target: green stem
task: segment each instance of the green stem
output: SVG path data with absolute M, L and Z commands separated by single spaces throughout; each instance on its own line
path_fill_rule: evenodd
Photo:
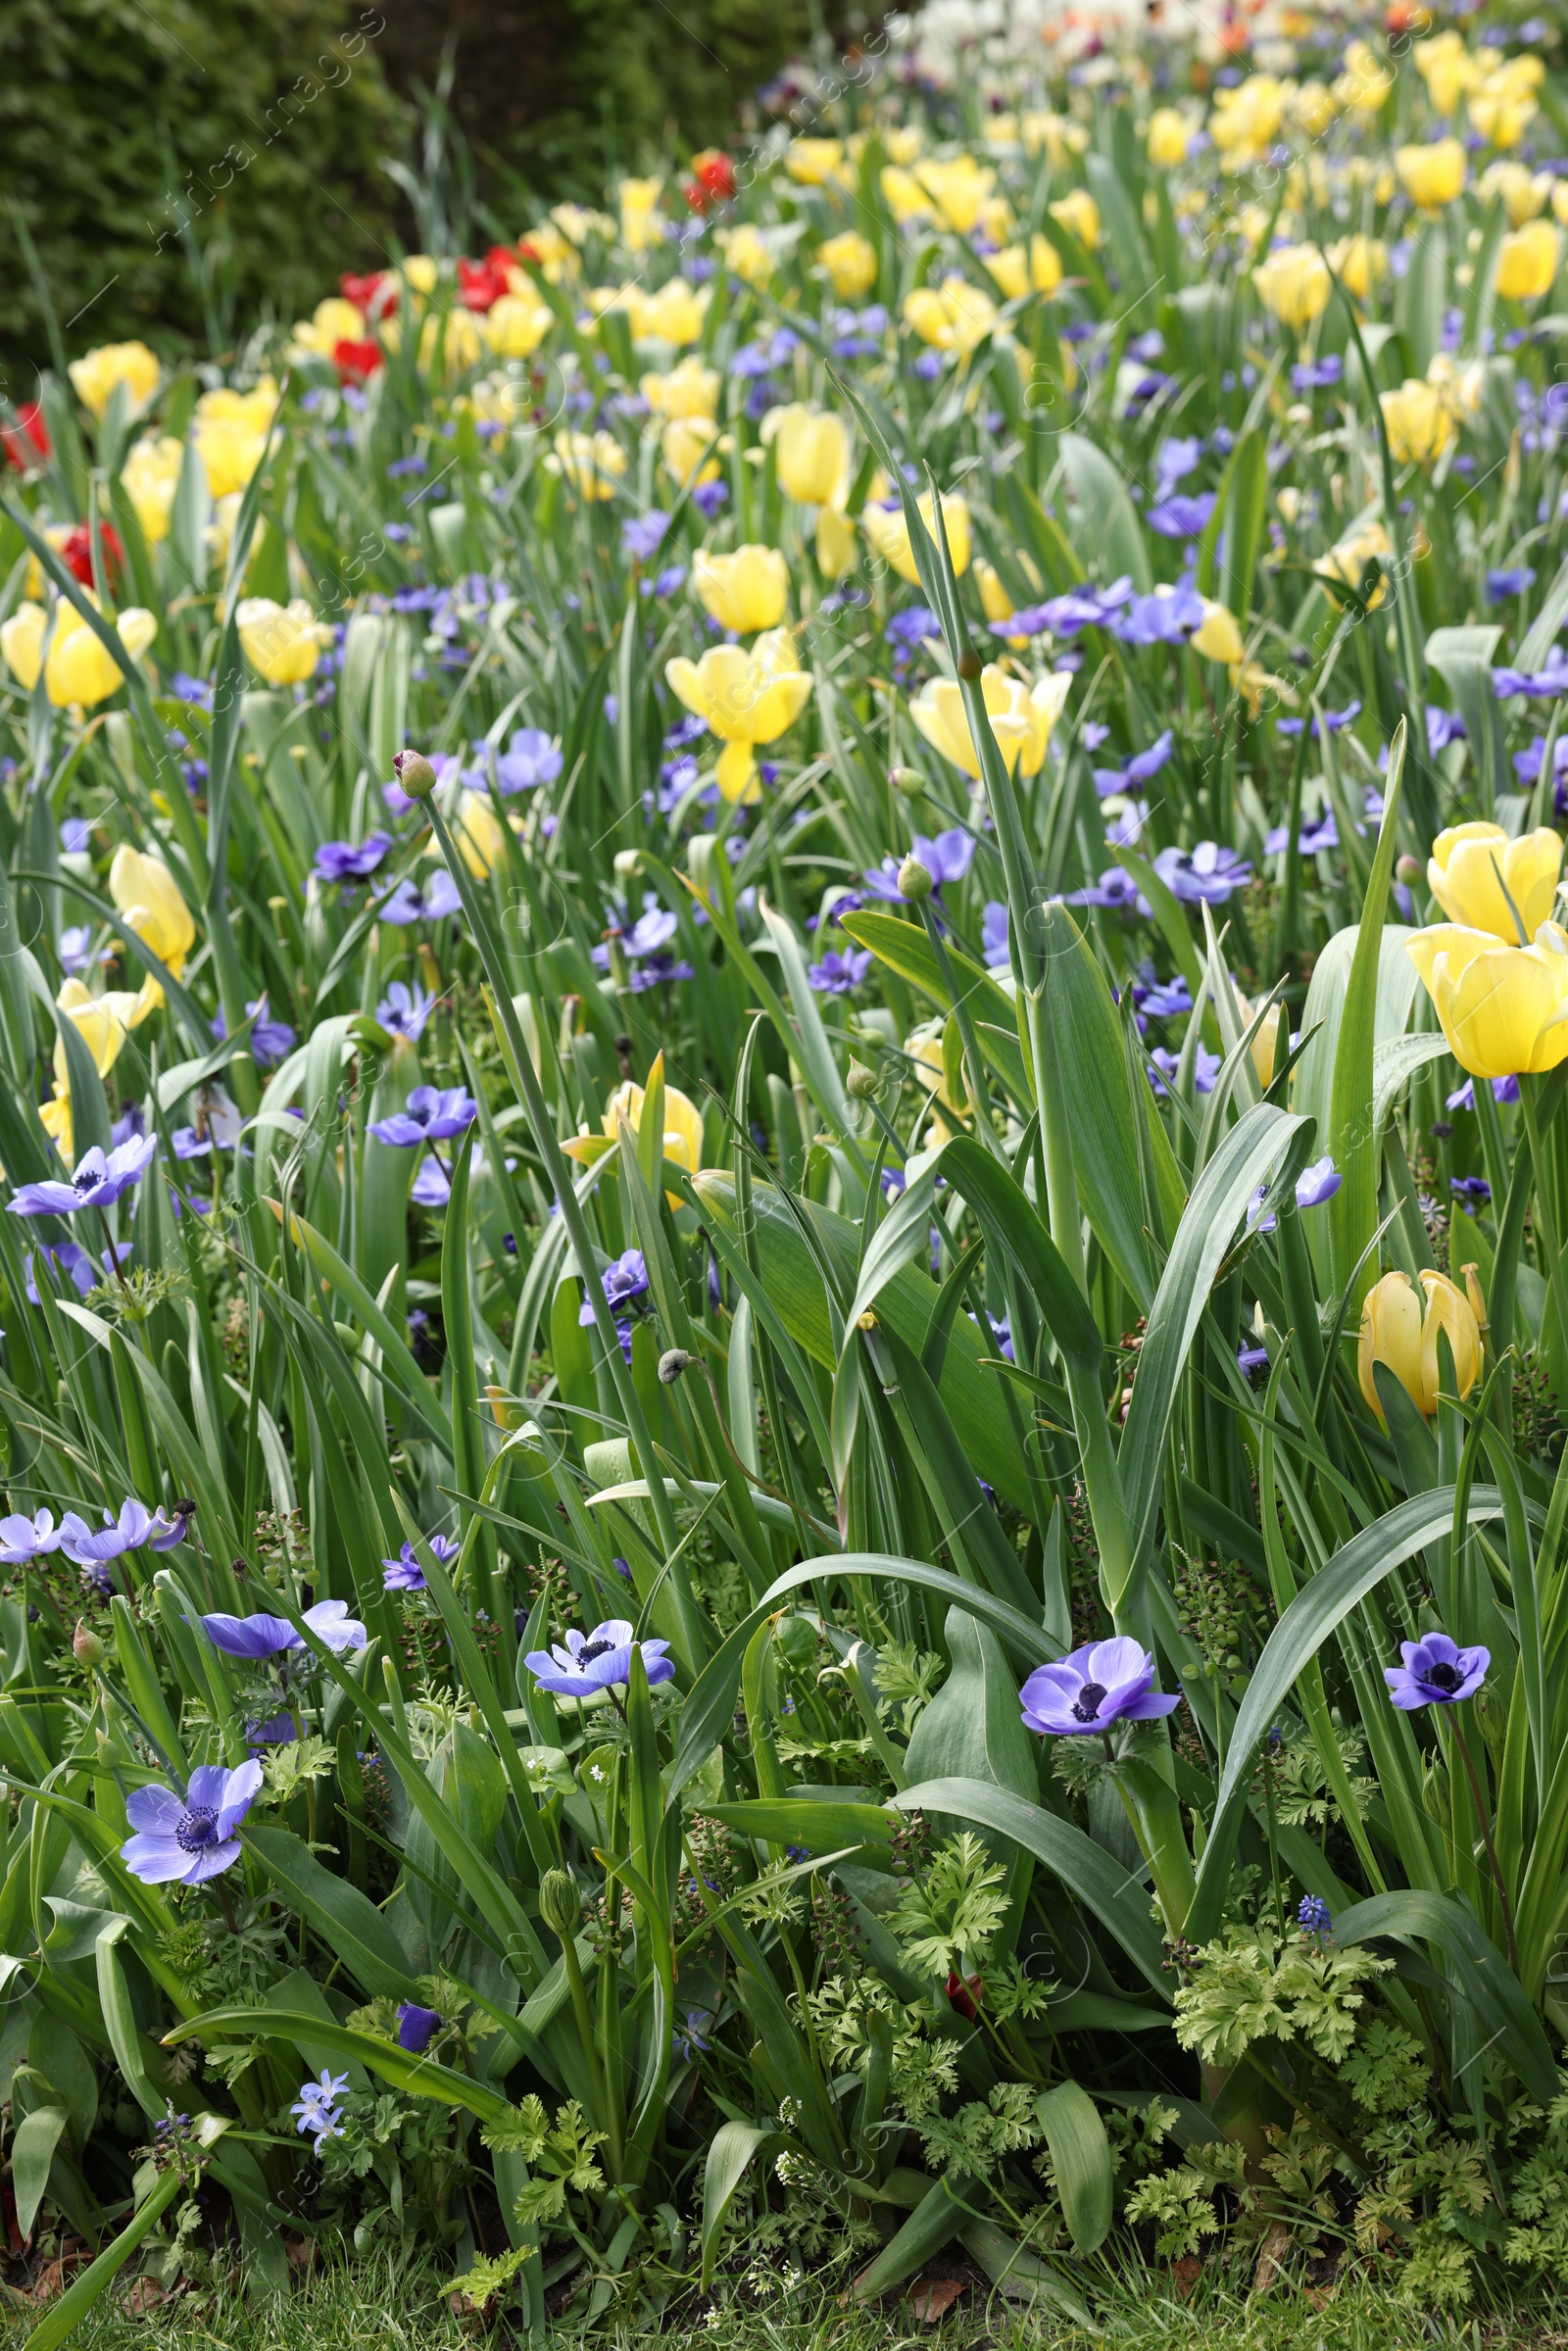
M 1529 1076 L 1520 1077 L 1520 1101 L 1532 1157 L 1541 1247 L 1545 1255 L 1553 1306 L 1558 1324 L 1558 1350 L 1568 1348 L 1568 1294 L 1564 1282 L 1549 1177 L 1534 1091 L 1535 1081 Z
M 427 805 L 433 830 L 461 899 L 489 981 L 497 1020 L 503 1031 L 530 1125 L 575 1256 L 616 1394 L 648 1490 L 648 1499 L 666 1558 L 677 1547 L 678 1538 L 673 1513 L 656 1459 L 650 1430 L 598 1275 L 588 1226 L 514 1004 L 511 982 L 493 934 L 488 912 L 455 844 L 444 815 L 433 799 Z M 706 1647 L 699 1626 L 685 1626 L 690 1668 L 699 1665 Z
M 1516 1977 L 1521 1977 L 1512 1911 L 1494 1846 L 1478 1778 L 1456 1713 L 1448 1718 L 1452 1737 L 1461 1759 L 1470 1788 L 1478 1822 L 1499 1899 L 1511 1965 Z
M 574 1934 L 569 1931 L 560 1935 L 563 1957 L 589 2083 L 593 2121 L 609 2134 L 610 2120 L 596 2034 Z

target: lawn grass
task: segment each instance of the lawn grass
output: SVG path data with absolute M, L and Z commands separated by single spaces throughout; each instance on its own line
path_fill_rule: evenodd
M 892 2296 L 873 2309 L 846 2311 L 830 2295 L 747 2311 L 717 2310 L 695 2326 L 670 2313 L 662 2322 L 606 2319 L 590 2339 L 608 2351 L 643 2351 L 655 2331 L 671 2351 L 722 2345 L 722 2351 L 1087 2351 L 1091 2343 L 1112 2342 L 1131 2351 L 1428 2351 L 1435 2345 L 1488 2351 L 1518 2345 L 1533 2351 L 1568 2351 L 1568 2312 L 1554 2297 L 1493 2307 L 1460 2317 L 1413 2309 L 1390 2286 L 1356 2278 L 1316 2307 L 1293 2284 L 1250 2299 L 1214 2272 L 1183 2302 L 1160 2274 L 1105 2280 L 1103 2291 L 1091 2293 L 1100 2331 L 1091 2334 L 1054 2312 L 1020 2311 L 995 2296 L 983 2302 L 965 2295 L 935 2326 L 920 2325 L 906 2296 Z M 71 2339 L 71 2351 L 470 2351 L 479 2341 L 504 2346 L 522 2338 L 451 2312 L 441 2275 L 388 2254 L 348 2267 L 332 2265 L 304 2280 L 286 2303 L 253 2302 L 231 2287 L 174 2296 L 151 2309 L 126 2306 L 123 2291 L 104 2301 Z M 0 2346 L 23 2345 L 33 2316 L 11 2307 L 0 2318 Z

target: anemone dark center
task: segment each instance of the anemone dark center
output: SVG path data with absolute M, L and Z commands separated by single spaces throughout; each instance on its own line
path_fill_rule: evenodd
M 196 1853 L 216 1840 L 217 1834 L 217 1812 L 209 1807 L 191 1807 L 186 1810 L 174 1832 L 175 1841 L 185 1852 Z
M 1445 1662 L 1440 1662 L 1429 1666 L 1422 1678 L 1432 1687 L 1446 1693 L 1458 1688 L 1461 1678 L 1456 1668 Z
M 600 1639 L 586 1642 L 578 1653 L 578 1665 L 585 1665 L 616 1649 L 616 1642 L 608 1639 Z
M 1092 1682 L 1086 1682 L 1072 1709 L 1074 1719 L 1087 1724 L 1098 1720 L 1100 1706 L 1106 1694 L 1104 1686 Z

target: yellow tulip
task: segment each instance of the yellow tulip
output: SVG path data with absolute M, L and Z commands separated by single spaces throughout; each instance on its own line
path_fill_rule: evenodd
M 1544 71 L 1541 59 L 1521 54 L 1491 72 L 1468 96 L 1467 112 L 1474 130 L 1497 149 L 1506 150 L 1516 146 L 1539 110 L 1533 92 Z
M 917 166 L 913 176 L 931 199 L 944 224 L 962 237 L 974 229 L 981 208 L 995 184 L 995 169 L 980 166 L 971 154 L 963 153 L 950 160 L 928 159 Z
M 1433 1002 L 1452 1055 L 1473 1077 L 1492 1078 L 1549 1070 L 1568 1055 L 1568 935 L 1554 921 L 1542 922 L 1530 946 L 1505 946 L 1494 931 L 1441 924 L 1416 932 L 1405 944 Z
M 432 312 L 424 318 L 420 333 L 417 364 L 421 372 L 441 371 L 450 374 L 464 372 L 481 364 L 487 353 L 485 334 L 478 319 L 465 308 L 456 307 L 443 316 Z M 383 327 L 383 339 L 391 339 Z
M 1425 381 L 1437 392 L 1445 407 L 1456 422 L 1479 418 L 1485 399 L 1486 363 L 1480 358 L 1460 363 L 1453 355 L 1440 351 L 1432 357 Z
M 841 416 L 816 411 L 800 402 L 770 410 L 761 421 L 762 444 L 774 447 L 778 482 L 785 495 L 807 506 L 832 503 L 849 476 L 851 440 Z
M 1098 206 L 1086 189 L 1073 189 L 1059 201 L 1052 203 L 1048 208 L 1052 216 L 1074 236 L 1087 252 L 1093 252 L 1101 241 L 1102 225 Z
M 817 262 L 828 277 L 834 293 L 841 301 L 856 301 L 870 291 L 876 281 L 878 267 L 876 249 L 863 235 L 852 230 L 845 230 L 823 241 L 817 250 Z
M 1398 390 L 1382 392 L 1379 399 L 1392 454 L 1396 463 L 1429 464 L 1441 456 L 1455 436 L 1451 412 L 1436 387 L 1418 379 L 1407 379 Z
M 1478 180 L 1477 193 L 1484 203 L 1496 196 L 1501 200 L 1512 226 L 1516 228 L 1543 214 L 1556 184 L 1550 173 L 1533 173 L 1526 165 L 1516 160 L 1499 159 L 1489 166 Z
M 1174 169 L 1186 162 L 1191 133 L 1186 120 L 1175 107 L 1160 107 L 1151 116 L 1147 130 L 1147 151 L 1150 164 L 1160 170 Z
M 1300 85 L 1291 97 L 1288 110 L 1291 121 L 1310 140 L 1321 141 L 1332 126 L 1339 110 L 1339 103 L 1333 91 L 1320 81 L 1308 80 Z M 1327 193 L 1313 200 L 1327 203 Z M 1315 165 L 1320 159 L 1313 157 L 1312 161 Z
M 1071 671 L 1051 671 L 1040 678 L 1032 690 L 997 664 L 987 664 L 981 674 L 982 695 L 994 736 L 1008 770 L 1030 776 L 1040 771 L 1052 731 L 1065 706 L 1071 683 Z M 952 678 L 932 677 L 909 703 L 909 713 L 924 740 L 973 780 L 980 777 L 981 765 L 959 685 Z
M 414 254 L 406 258 L 395 274 L 400 276 L 411 292 L 426 299 L 434 293 L 439 279 L 439 267 L 434 258 L 423 254 Z
M 976 558 L 973 569 L 986 618 L 993 622 L 1003 621 L 1011 616 L 1015 609 L 1004 584 L 993 565 L 986 559 Z
M 284 608 L 269 598 L 244 598 L 236 608 L 237 630 L 248 660 L 270 685 L 284 686 L 305 682 L 316 672 L 323 643 L 330 642 L 330 631 L 317 619 L 310 606 L 302 599 L 294 599 Z
M 1339 239 L 1328 251 L 1328 260 L 1350 295 L 1360 302 L 1369 301 L 1374 283 L 1387 275 L 1389 267 L 1388 249 L 1385 243 L 1362 234 Z
M 891 163 L 880 171 L 880 183 L 883 195 L 898 224 L 902 226 L 919 219 L 930 217 L 934 209 L 933 199 L 912 172 L 899 165 Z
M 555 315 L 548 305 L 538 299 L 531 286 L 526 293 L 502 295 L 494 304 L 484 319 L 484 330 L 493 352 L 501 359 L 519 361 L 529 359 L 545 339 L 555 322 Z
M 1373 521 L 1360 530 L 1348 535 L 1314 563 L 1313 571 L 1326 578 L 1336 579 L 1358 591 L 1370 563 L 1377 562 L 1387 564 L 1392 557 L 1392 546 L 1386 527 L 1379 521 Z M 1385 579 L 1380 578 L 1370 600 L 1373 608 L 1383 601 L 1387 591 Z
M 271 375 L 264 375 L 248 393 L 220 387 L 203 395 L 196 404 L 191 435 L 201 457 L 212 497 L 217 500 L 245 489 L 260 461 L 280 400 L 277 386 Z
M 798 137 L 791 142 L 783 155 L 786 174 L 800 185 L 822 186 L 843 177 L 844 148 L 842 140 L 834 138 Z
M 728 436 L 720 436 L 716 423 L 710 419 L 698 416 L 671 419 L 664 427 L 661 442 L 662 463 L 679 485 L 700 484 L 717 478 L 721 468 L 714 449 L 730 447 Z
M 749 285 L 760 288 L 765 286 L 773 274 L 775 264 L 772 250 L 764 234 L 751 222 L 716 229 L 713 240 L 723 256 L 727 268 Z
M 708 286 L 696 289 L 684 278 L 673 278 L 643 302 L 641 320 L 637 330 L 640 337 L 661 339 L 676 346 L 686 346 L 697 342 L 701 336 L 710 292 Z
M 704 1143 L 702 1114 L 695 1103 L 681 1091 L 665 1083 L 663 1091 L 663 1156 L 695 1177 L 702 1171 Z M 603 1133 L 613 1140 L 622 1124 L 628 1127 L 633 1138 L 638 1137 L 647 1097 L 645 1088 L 628 1079 L 612 1094 L 603 1121 Z M 665 1198 L 672 1211 L 683 1204 L 680 1195 L 666 1191 Z M 659 1054 L 650 1072 L 651 1083 L 655 1073 L 662 1075 L 662 1053 Z M 568 1141 L 564 1149 L 574 1156 L 580 1155 Z
M 1224 604 L 1205 598 L 1203 602 L 1203 620 L 1191 639 L 1193 649 L 1204 659 L 1223 663 L 1235 670 L 1244 661 L 1245 647 L 1239 624 L 1235 616 Z
M 715 416 L 721 381 L 718 370 L 705 366 L 694 353 L 666 372 L 649 371 L 640 378 L 640 392 L 655 415 L 672 418 L 704 417 L 710 420 Z
M 1259 1085 L 1265 1092 L 1273 1080 L 1283 1006 L 1277 1002 L 1264 1017 L 1251 1043 L 1250 1055 Z M 1238 1012 L 1244 1029 L 1250 1024 L 1254 1016 L 1254 1008 L 1249 998 L 1232 982 Z
M 1453 116 L 1463 95 L 1481 80 L 1483 68 L 1469 53 L 1460 34 L 1451 27 L 1418 43 L 1411 52 L 1412 61 L 1423 77 L 1434 112 L 1444 117 Z
M 1561 233 L 1553 223 L 1539 219 L 1500 239 L 1494 289 L 1499 297 L 1521 301 L 1538 299 L 1548 293 L 1555 279 L 1561 257 Z
M 141 438 L 132 445 L 120 475 L 145 538 L 156 545 L 167 537 L 184 453 L 182 442 L 171 436 Z
M 1464 189 L 1467 173 L 1467 157 L 1461 140 L 1451 136 L 1430 144 L 1401 146 L 1396 151 L 1395 166 L 1400 183 L 1411 202 L 1425 209 L 1438 210 L 1454 201 Z
M 1061 283 L 1063 275 L 1061 259 L 1055 248 L 1043 234 L 1036 232 L 1031 238 L 1027 258 L 1022 244 L 1011 245 L 985 256 L 985 266 L 1007 300 L 1018 300 L 1031 290 L 1041 294 L 1050 294 Z
M 1237 171 L 1260 161 L 1284 122 L 1289 96 L 1287 85 L 1272 74 L 1253 73 L 1235 87 L 1216 91 L 1207 130 L 1227 169 Z
M 1457 1394 L 1461 1400 L 1471 1392 L 1482 1365 L 1482 1342 L 1477 1317 L 1466 1294 L 1445 1275 L 1429 1269 L 1418 1276 L 1425 1295 L 1425 1306 L 1403 1271 L 1392 1271 L 1371 1288 L 1364 1303 L 1358 1349 L 1358 1378 L 1363 1396 L 1381 1421 L 1384 1416 L 1373 1374 L 1373 1364 L 1381 1362 L 1395 1375 L 1417 1407 L 1429 1418 L 1437 1409 L 1440 1392 L 1439 1333 L 1446 1336 L 1451 1355 Z
M 1341 104 L 1354 112 L 1372 114 L 1380 112 L 1395 87 L 1396 74 L 1387 61 L 1378 57 L 1366 41 L 1358 39 L 1350 42 L 1345 53 L 1343 73 L 1336 80 L 1334 94 Z
M 1252 282 L 1265 309 L 1287 328 L 1298 332 L 1324 314 L 1334 289 L 1328 264 L 1314 246 L 1299 244 L 1276 250 L 1252 271 Z
M 815 553 L 818 565 L 826 579 L 837 580 L 854 569 L 858 554 L 858 540 L 855 526 L 835 505 L 825 504 L 816 509 Z
M 903 318 L 929 346 L 962 355 L 971 353 L 996 322 L 997 311 L 991 298 L 960 275 L 949 274 L 938 286 L 913 289 L 903 304 Z
M 317 305 L 311 321 L 296 321 L 292 340 L 307 353 L 331 359 L 338 341 L 363 339 L 366 329 L 365 314 L 356 305 L 341 297 L 326 297 Z
M 939 1147 L 949 1141 L 956 1130 L 940 1113 L 945 1108 L 956 1122 L 961 1116 L 947 1083 L 942 1038 L 944 1023 L 939 1019 L 929 1025 L 915 1030 L 905 1040 L 904 1051 L 908 1062 L 907 1075 L 924 1091 L 931 1113 L 930 1143 L 934 1147 Z
M 784 617 L 788 593 L 788 569 L 781 551 L 757 544 L 747 544 L 726 555 L 700 550 L 693 559 L 692 576 L 694 589 L 704 608 L 719 625 L 740 635 L 775 628 Z
M 1446 829 L 1435 839 L 1427 870 L 1428 887 L 1451 924 L 1491 933 L 1516 947 L 1530 941 L 1552 913 L 1562 862 L 1563 843 L 1556 833 L 1545 826 L 1514 840 L 1497 824 L 1477 820 Z
M 725 745 L 714 773 L 720 792 L 728 802 L 760 800 L 752 747 L 780 738 L 799 717 L 811 694 L 812 678 L 798 667 L 794 641 L 789 629 L 779 628 L 760 636 L 750 650 L 731 644 L 710 647 L 696 663 L 681 656 L 666 662 L 665 677 L 672 691 Z
M 460 854 L 468 872 L 478 879 L 487 875 L 499 860 L 504 845 L 504 833 L 488 793 L 465 789 L 459 799 L 453 824 Z
M 175 978 L 179 978 L 196 936 L 195 924 L 172 873 L 165 860 L 122 844 L 116 851 L 109 877 L 110 894 L 126 924 L 157 955 Z
M 129 417 L 141 416 L 154 397 L 160 378 L 160 364 L 155 354 L 140 340 L 97 347 L 69 366 L 70 378 L 81 403 L 95 418 L 101 419 L 107 413 L 117 385 L 124 384 Z
M 62 600 L 55 609 L 54 627 L 45 662 L 44 642 L 49 630 L 49 616 L 42 607 L 27 600 L 0 628 L 0 653 L 24 692 L 32 693 L 42 670 L 48 699 L 55 708 L 91 707 L 113 695 L 123 682 L 123 671 L 74 607 Z M 159 628 L 154 614 L 140 608 L 128 608 L 117 617 L 115 627 L 128 656 L 138 656 L 152 644 Z M 94 592 L 85 589 L 87 600 L 96 606 Z
M 894 125 L 883 133 L 882 143 L 892 165 L 896 167 L 908 167 L 920 157 L 924 143 L 923 132 L 918 124 Z
M 861 514 L 861 526 L 872 546 L 902 579 L 914 584 L 918 575 L 901 504 L 895 501 L 887 505 L 868 503 Z M 958 492 L 949 492 L 940 501 L 955 575 L 959 577 L 968 567 L 971 552 L 970 516 L 967 502 Z M 931 493 L 918 500 L 918 511 L 928 532 L 935 534 L 935 516 Z
M 631 254 L 641 254 L 662 240 L 666 232 L 666 223 L 657 209 L 662 182 L 659 179 L 629 177 L 622 180 L 618 193 L 620 241 Z
M 612 436 L 602 430 L 591 434 L 563 429 L 556 435 L 553 453 L 544 460 L 547 469 L 564 479 L 576 494 L 591 502 L 605 502 L 616 496 L 617 483 L 627 470 L 627 453 Z

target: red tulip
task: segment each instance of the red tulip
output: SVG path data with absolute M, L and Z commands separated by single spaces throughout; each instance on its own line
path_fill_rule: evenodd
M 363 311 L 370 320 L 378 318 L 397 306 L 397 283 L 385 273 L 375 272 L 361 274 L 346 272 L 340 276 L 340 290 L 344 298 Z
M 383 355 L 378 343 L 368 339 L 361 340 L 342 338 L 334 344 L 332 358 L 341 383 L 363 385 L 383 366 Z
M 695 177 L 714 202 L 729 202 L 736 196 L 737 185 L 732 162 L 723 151 L 712 149 L 700 152 L 692 161 Z
M 12 465 L 17 469 L 24 471 L 50 455 L 51 444 L 40 407 L 37 403 L 27 403 L 15 410 L 15 424 L 0 426 L 0 441 Z
M 76 580 L 86 587 L 94 585 L 91 537 L 88 525 L 79 523 L 70 533 L 60 548 L 61 559 Z M 112 525 L 101 522 L 98 527 L 103 567 L 109 584 L 113 586 L 122 572 L 124 560 L 123 549 L 118 533 Z

